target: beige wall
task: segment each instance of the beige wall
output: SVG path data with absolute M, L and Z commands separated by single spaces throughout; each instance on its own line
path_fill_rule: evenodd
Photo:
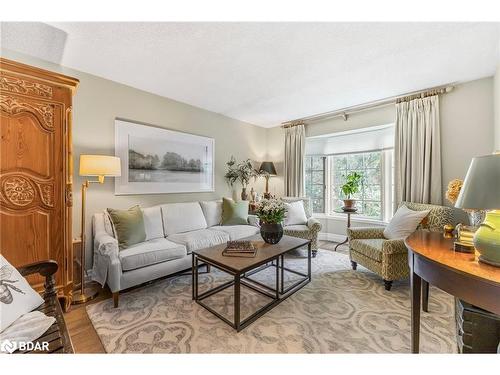
M 448 182 L 455 178 L 464 178 L 471 160 L 475 156 L 491 153 L 494 145 L 493 77 L 481 79 L 457 85 L 452 92 L 442 96 L 440 103 L 442 148 L 443 200 L 447 205 L 444 195 Z M 391 105 L 353 114 L 345 122 L 341 117 L 310 124 L 306 126 L 306 136 L 313 136 L 391 123 L 395 120 L 395 106 Z M 328 233 L 330 239 L 338 239 L 345 234 L 345 218 L 319 217 L 323 224 L 323 232 Z M 268 131 L 268 150 L 279 149 L 283 141 L 283 130 L 279 128 L 273 128 Z M 375 223 L 353 219 L 353 226 L 377 225 Z M 277 157 L 283 159 L 283 154 L 276 154 Z M 497 73 L 497 82 L 500 80 Z
M 499 61 L 494 78 L 494 101 L 495 123 L 495 151 L 500 152 L 500 63 Z
M 215 138 L 215 193 L 162 194 L 150 195 L 114 196 L 114 182 L 112 178 L 106 179 L 104 185 L 92 185 L 88 191 L 87 220 L 89 224 L 92 213 L 101 211 L 107 207 L 126 208 L 138 203 L 146 207 L 161 203 L 216 199 L 223 196 L 236 196 L 240 190 L 239 186 L 237 192 L 229 188 L 224 179 L 225 163 L 233 154 L 239 161 L 248 158 L 259 162 L 265 159 L 267 150 L 266 129 L 172 100 L 145 92 L 128 86 L 8 51 L 2 50 L 0 55 L 7 58 L 54 71 L 58 71 L 80 79 L 80 84 L 74 98 L 74 124 L 73 133 L 75 172 L 74 177 L 73 235 L 79 237 L 81 201 L 80 187 L 83 179 L 78 176 L 78 163 L 79 155 L 85 153 L 114 154 L 114 121 L 115 117 L 138 121 L 169 129 Z M 263 191 L 263 180 L 254 184 L 259 191 Z M 90 242 L 87 246 L 88 260 L 90 260 Z

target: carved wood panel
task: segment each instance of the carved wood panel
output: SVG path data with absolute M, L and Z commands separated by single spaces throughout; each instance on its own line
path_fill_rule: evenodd
M 72 103 L 72 91 L 78 82 L 74 79 L 13 62 L 0 58 L 0 216 L 1 223 L 0 236 L 0 251 L 15 267 L 42 260 L 52 259 L 58 262 L 59 268 L 55 276 L 58 292 L 66 297 L 67 302 L 71 300 L 73 280 L 71 233 L 71 208 L 67 203 L 68 159 L 69 145 L 71 141 L 67 130 L 68 110 Z M 32 278 L 28 281 L 38 288 L 42 288 L 41 279 Z

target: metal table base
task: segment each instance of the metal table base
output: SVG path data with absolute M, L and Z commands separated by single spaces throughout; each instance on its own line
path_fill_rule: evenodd
M 279 255 L 272 259 L 266 264 L 249 271 L 242 273 L 236 273 L 225 268 L 219 264 L 214 264 L 210 260 L 196 254 L 192 253 L 192 298 L 200 305 L 239 332 L 270 310 L 282 302 L 287 298 L 302 288 L 311 281 L 311 260 L 312 256 L 311 245 L 309 242 L 307 259 L 308 265 L 308 269 L 307 274 L 286 267 L 284 254 Z M 233 280 L 226 282 L 200 294 L 199 291 L 199 272 L 198 270 L 199 262 L 202 262 L 220 270 L 233 276 Z M 204 302 L 205 299 L 226 289 L 234 285 L 234 317 L 233 321 L 229 320 Z M 241 321 L 241 286 L 244 286 L 270 299 L 271 301 L 246 318 Z M 275 267 L 275 283 L 274 287 L 269 286 L 251 278 L 251 276 L 266 269 L 271 267 Z M 291 285 L 285 288 L 284 275 L 285 271 L 301 276 L 302 277 Z

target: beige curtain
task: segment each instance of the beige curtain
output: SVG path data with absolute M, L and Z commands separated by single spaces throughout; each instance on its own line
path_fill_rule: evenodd
M 395 161 L 395 178 L 396 202 L 407 201 L 418 203 L 442 204 L 441 150 L 439 112 L 439 100 L 438 95 L 416 99 L 396 104 Z
M 305 143 L 305 129 L 304 125 L 297 125 L 285 129 L 285 153 L 284 168 L 285 190 L 285 196 L 302 197 L 304 193 L 304 165 Z

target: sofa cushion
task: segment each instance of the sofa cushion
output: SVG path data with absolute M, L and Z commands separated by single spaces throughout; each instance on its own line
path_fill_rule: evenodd
M 137 244 L 120 251 L 119 256 L 123 272 L 143 267 L 170 260 L 181 258 L 187 255 L 186 247 L 163 238 L 159 238 Z
M 227 242 L 229 239 L 229 235 L 226 233 L 221 231 L 206 229 L 199 230 L 182 233 L 179 233 L 168 236 L 168 240 L 181 244 L 185 246 L 189 255 L 194 249 L 195 250 L 208 247 L 218 245 Z
M 146 234 L 146 241 L 165 237 L 163 229 L 163 222 L 161 214 L 161 210 L 160 206 L 155 206 L 151 207 L 142 209 L 143 213 L 145 230 Z
M 247 237 L 257 234 L 260 230 L 258 227 L 250 225 L 235 225 L 231 226 L 214 226 L 208 229 L 212 230 L 216 230 L 224 232 L 229 235 L 230 240 L 236 240 Z
M 243 201 L 235 202 L 233 199 L 223 198 L 222 209 L 222 218 L 221 225 L 244 225 L 248 223 L 249 201 Z
M 222 215 L 222 200 L 216 201 L 203 201 L 199 202 L 205 217 L 208 227 L 219 225 L 221 223 Z
M 357 252 L 358 252 L 370 258 L 379 262 L 382 262 L 382 251 L 383 245 L 386 240 L 378 238 L 380 239 L 352 239 L 350 242 L 350 248 Z
M 107 209 L 112 221 L 114 230 L 118 241 L 120 250 L 125 249 L 133 245 L 145 241 L 146 237 L 143 214 L 139 204 L 126 210 L 123 210 L 108 208 Z
M 200 205 L 199 202 L 188 202 L 186 203 L 179 203 L 165 204 L 161 206 L 164 230 L 166 236 L 178 233 L 181 233 L 198 230 L 207 228 L 207 223 Z

